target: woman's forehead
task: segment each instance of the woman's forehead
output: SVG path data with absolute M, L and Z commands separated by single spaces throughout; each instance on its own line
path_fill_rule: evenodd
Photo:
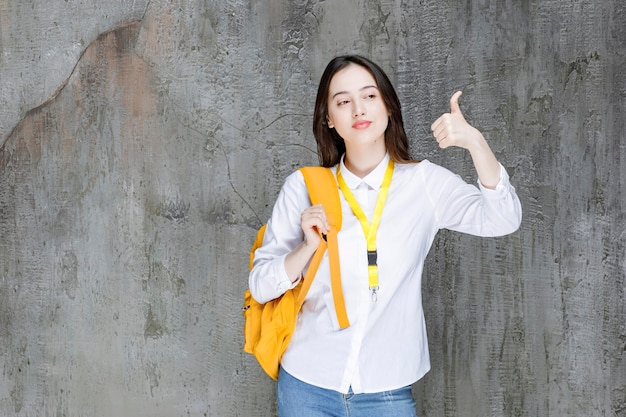
M 365 68 L 356 64 L 351 64 L 335 73 L 332 78 L 329 87 L 329 97 L 332 97 L 338 94 L 357 92 L 366 88 L 372 87 L 377 88 L 377 84 L 371 73 Z

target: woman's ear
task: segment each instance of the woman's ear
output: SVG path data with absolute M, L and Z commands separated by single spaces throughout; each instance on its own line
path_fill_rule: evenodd
M 328 116 L 326 118 L 326 123 L 330 129 L 334 128 L 334 125 L 330 120 Z

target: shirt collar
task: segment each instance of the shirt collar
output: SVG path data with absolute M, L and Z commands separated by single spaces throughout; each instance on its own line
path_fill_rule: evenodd
M 376 167 L 375 169 L 362 179 L 350 172 L 346 167 L 344 163 L 345 153 L 341 159 L 340 164 L 340 170 L 346 183 L 350 189 L 355 189 L 362 183 L 364 183 L 374 190 L 379 190 L 382 184 L 388 163 L 390 158 L 387 152 L 384 157 Z

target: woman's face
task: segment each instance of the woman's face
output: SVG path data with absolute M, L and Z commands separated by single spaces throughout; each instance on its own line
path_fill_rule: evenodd
M 352 64 L 337 72 L 332 78 L 329 86 L 328 103 L 328 126 L 335 129 L 344 140 L 347 148 L 353 145 L 378 143 L 384 147 L 384 134 L 389 122 L 389 114 L 374 78 L 367 69 L 355 64 Z

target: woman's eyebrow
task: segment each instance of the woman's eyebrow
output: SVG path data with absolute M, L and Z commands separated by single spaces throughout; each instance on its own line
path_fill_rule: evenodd
M 365 90 L 369 88 L 374 88 L 379 89 L 374 85 L 368 85 L 363 87 L 358 91 L 362 91 Z M 350 93 L 347 91 L 340 91 L 336 93 L 332 96 L 333 99 L 338 95 Z

